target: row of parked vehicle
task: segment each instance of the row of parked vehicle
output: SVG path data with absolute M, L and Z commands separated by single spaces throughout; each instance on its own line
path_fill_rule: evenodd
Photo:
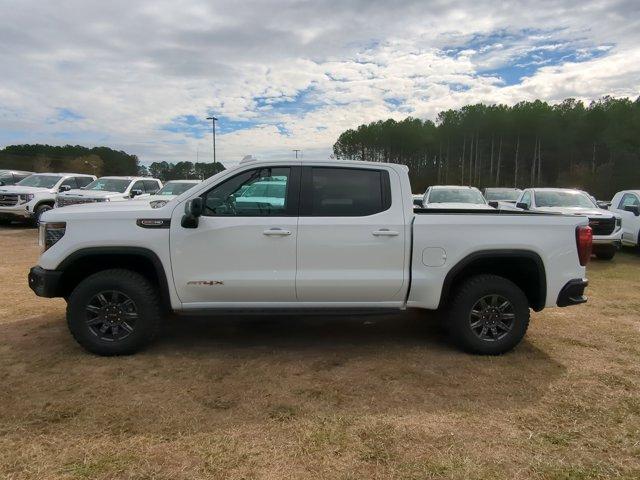
M 593 252 L 598 258 L 611 260 L 621 245 L 634 246 L 640 245 L 640 190 L 629 190 L 618 192 L 610 202 L 599 201 L 583 190 L 559 188 L 530 188 L 523 190 L 515 188 L 486 188 L 483 193 L 477 188 L 466 186 L 430 186 L 423 195 L 414 195 L 414 208 L 461 210 L 524 210 L 532 212 L 569 214 L 588 217 L 593 234 Z
M 21 171 L 0 170 L 0 223 L 8 223 L 14 220 L 28 220 L 37 225 L 42 214 L 57 207 L 86 203 L 127 201 L 143 199 L 150 202 L 150 206 L 157 207 L 199 183 L 201 180 L 174 180 L 164 184 L 158 179 L 146 177 L 126 176 L 107 176 L 99 178 L 93 175 L 73 173 L 37 173 Z

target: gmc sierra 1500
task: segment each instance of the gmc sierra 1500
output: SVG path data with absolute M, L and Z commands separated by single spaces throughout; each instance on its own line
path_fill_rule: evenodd
M 325 309 L 362 312 L 414 309 L 446 309 L 451 335 L 462 348 L 479 354 L 501 354 L 517 345 L 527 330 L 531 310 L 585 303 L 585 267 L 591 252 L 591 230 L 586 217 L 493 210 L 414 209 L 407 168 L 401 165 L 363 162 L 306 160 L 286 162 L 247 162 L 219 173 L 156 209 L 145 201 L 89 204 L 50 211 L 43 215 L 40 234 L 44 252 L 29 274 L 30 287 L 40 296 L 66 298 L 68 328 L 79 343 L 89 351 L 106 356 L 136 352 L 154 337 L 164 313 L 171 310 L 179 313 L 245 311 L 321 312 Z

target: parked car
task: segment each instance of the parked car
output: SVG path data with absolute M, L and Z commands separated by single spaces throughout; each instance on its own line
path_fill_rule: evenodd
M 124 201 L 146 193 L 155 194 L 162 186 L 161 180 L 145 177 L 107 176 L 98 179 L 83 188 L 70 190 L 62 192 L 57 196 L 56 207 L 62 207 L 77 204 L 86 203 Z
M 640 190 L 627 190 L 616 193 L 611 202 L 610 210 L 621 216 L 622 220 L 622 244 L 629 246 L 640 246 Z
M 466 186 L 432 186 L 427 188 L 423 198 L 423 208 L 450 209 L 466 209 L 493 210 L 481 193 L 477 188 Z
M 410 185 L 405 165 L 367 162 L 305 160 L 299 161 L 246 162 L 215 175 L 164 206 L 154 209 L 145 202 L 123 202 L 116 209 L 100 202 L 46 212 L 40 230 L 43 253 L 29 274 L 29 285 L 38 296 L 67 298 L 67 320 L 71 333 L 84 348 L 101 356 L 133 353 L 152 340 L 165 313 L 228 312 L 322 312 L 328 309 L 352 312 L 389 312 L 410 308 L 434 310 L 446 308 L 452 337 L 466 350 L 483 354 L 501 354 L 518 344 L 527 330 L 530 310 L 584 303 L 585 269 L 591 250 L 591 230 L 585 217 L 517 212 L 506 215 L 495 209 L 473 211 L 413 210 L 409 197 Z M 237 197 L 237 191 L 250 192 L 254 185 L 280 177 L 285 186 L 251 196 Z
M 71 188 L 78 188 L 86 185 L 97 178 L 92 175 L 69 173 L 37 173 L 29 176 L 12 186 L 0 187 L 0 221 L 5 223 L 15 220 L 30 220 L 34 223 L 38 223 L 40 216 L 45 212 L 53 208 L 57 194 L 61 191 Z
M 513 208 L 522 191 L 521 189 L 515 188 L 505 188 L 489 187 L 484 189 L 483 194 L 484 197 L 489 204 L 498 208 Z
M 174 198 L 190 189 L 201 182 L 201 180 L 172 180 L 165 183 L 163 187 L 154 194 L 143 194 L 134 198 L 137 200 L 142 200 L 149 201 L 152 207 L 157 208 L 165 204 Z
M 537 212 L 556 212 L 566 214 L 585 216 L 589 217 L 589 224 L 593 231 L 593 253 L 599 258 L 609 260 L 613 258 L 621 243 L 622 233 L 621 223 L 622 221 L 620 216 L 609 211 L 599 208 L 585 192 L 572 189 L 550 188 L 531 188 L 523 191 L 516 204 L 517 208 Z
M 25 178 L 33 174 L 34 172 L 23 171 L 15 170 L 0 170 L 0 186 L 5 186 L 14 185 Z

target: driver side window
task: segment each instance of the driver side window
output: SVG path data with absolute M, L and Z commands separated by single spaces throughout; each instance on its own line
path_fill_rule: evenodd
M 287 195 L 290 183 L 290 167 L 283 168 L 265 167 L 244 172 L 216 186 L 204 195 L 204 210 L 203 215 L 208 216 L 282 216 L 287 215 Z
M 624 194 L 619 205 L 619 209 L 623 210 L 627 206 L 640 206 L 640 203 L 637 196 L 632 194 L 626 193 L 628 194 Z

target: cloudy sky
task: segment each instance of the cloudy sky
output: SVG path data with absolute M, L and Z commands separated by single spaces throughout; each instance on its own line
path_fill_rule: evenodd
M 587 100 L 606 95 L 637 97 L 640 93 L 640 1 L 575 0 L 522 2 L 467 0 L 457 2 L 420 0 L 252 1 L 119 1 L 64 1 L 0 0 L 0 146 L 18 143 L 105 145 L 139 155 L 143 162 L 212 159 L 210 125 L 203 119 L 212 113 L 219 117 L 218 158 L 230 166 L 249 153 L 260 158 L 290 157 L 294 148 L 302 149 L 305 156 L 327 158 L 338 135 L 344 130 L 373 120 L 411 116 L 434 119 L 440 110 L 475 102 L 508 103 L 539 98 L 554 102 L 570 96 Z

